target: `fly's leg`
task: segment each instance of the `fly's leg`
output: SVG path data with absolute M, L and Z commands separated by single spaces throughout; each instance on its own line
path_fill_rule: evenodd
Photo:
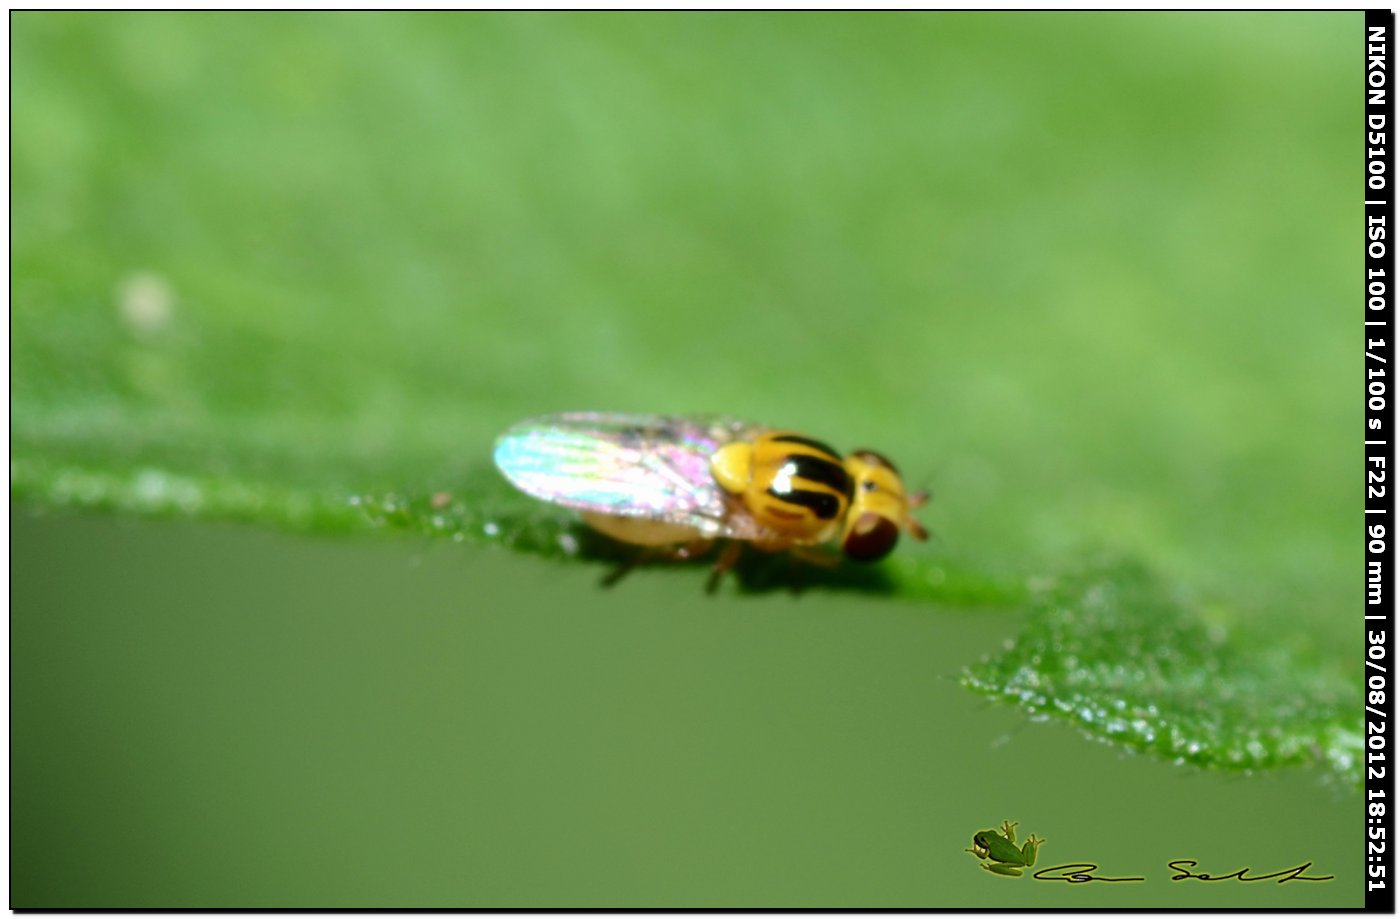
M 610 588 L 614 586 L 624 577 L 637 567 L 645 553 L 638 552 L 633 554 L 627 559 L 621 562 L 601 579 L 599 583 L 601 587 Z
M 841 564 L 840 556 L 814 546 L 793 545 L 788 550 L 788 567 L 790 590 L 793 594 L 801 594 L 806 588 L 806 570 L 809 566 L 824 569 L 833 569 Z
M 600 581 L 600 586 L 611 588 L 642 563 L 659 562 L 681 562 L 696 558 L 710 550 L 715 540 L 705 539 L 697 539 L 689 542 L 668 546 L 642 548 L 620 564 Z
M 736 564 L 741 556 L 743 547 L 741 542 L 732 540 L 726 543 L 715 563 L 706 588 L 707 592 L 712 594 L 717 590 L 721 577 Z

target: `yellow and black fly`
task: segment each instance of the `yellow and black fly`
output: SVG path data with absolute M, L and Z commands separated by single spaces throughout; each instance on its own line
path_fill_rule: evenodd
M 513 485 L 535 498 L 581 511 L 588 526 L 623 542 L 662 549 L 673 558 L 691 558 L 710 549 L 717 540 L 731 541 L 715 565 L 717 575 L 733 565 L 743 543 L 768 552 L 787 551 L 816 562 L 815 547 L 834 542 L 847 558 L 860 562 L 878 561 L 893 549 L 902 530 L 921 540 L 928 534 L 910 513 L 928 500 L 926 494 L 908 494 L 895 465 L 873 450 L 857 450 L 843 457 L 824 442 L 799 434 L 717 417 L 569 413 L 529 419 L 511 428 L 497 441 L 494 461 Z

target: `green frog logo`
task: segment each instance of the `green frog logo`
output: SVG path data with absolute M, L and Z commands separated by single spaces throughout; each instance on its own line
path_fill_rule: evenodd
M 982 860 L 981 867 L 995 874 L 1008 877 L 1021 877 L 1025 868 L 1034 866 L 1038 849 L 1046 841 L 1031 834 L 1021 848 L 1016 848 L 1015 823 L 1004 821 L 1000 830 L 984 830 L 973 834 L 972 847 L 966 850 Z

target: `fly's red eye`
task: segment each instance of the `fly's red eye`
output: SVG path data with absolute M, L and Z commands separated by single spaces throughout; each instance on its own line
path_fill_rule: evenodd
M 857 562 L 872 562 L 880 560 L 891 552 L 898 540 L 899 528 L 891 521 L 874 513 L 864 513 L 858 519 L 844 540 L 841 548 L 847 557 Z

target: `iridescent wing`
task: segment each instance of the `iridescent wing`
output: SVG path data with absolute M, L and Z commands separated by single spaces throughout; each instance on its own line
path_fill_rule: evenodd
M 694 528 L 704 537 L 759 538 L 767 532 L 726 496 L 709 471 L 711 456 L 724 444 L 754 432 L 753 426 L 724 417 L 693 417 L 591 413 L 567 413 L 529 419 L 512 427 L 498 439 L 493 458 L 510 483 L 532 497 L 575 509 L 611 515 L 646 518 Z

